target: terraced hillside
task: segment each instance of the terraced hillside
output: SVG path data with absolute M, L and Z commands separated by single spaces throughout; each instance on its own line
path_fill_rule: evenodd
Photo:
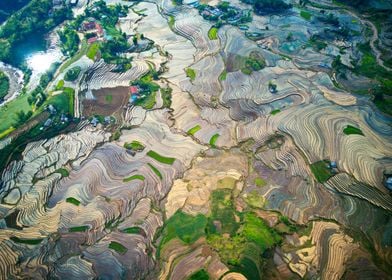
M 361 51 L 371 35 L 365 19 L 350 6 L 334 1 L 291 1 L 286 10 L 274 13 L 254 13 L 255 1 L 206 1 L 199 5 L 189 1 L 158 0 L 136 2 L 115 0 L 100 1 L 80 1 L 72 7 L 74 14 L 94 16 L 94 10 L 123 5 L 130 8 L 116 10 L 120 15 L 106 30 L 105 39 L 88 46 L 82 39 L 77 53 L 64 60 L 45 89 L 49 98 L 70 97 L 72 129 L 64 130 L 43 125 L 39 135 L 38 117 L 49 118 L 37 111 L 25 124 L 0 137 L 0 153 L 4 153 L 4 169 L 0 174 L 0 279 L 327 279 L 392 279 L 392 196 L 387 180 L 392 177 L 392 117 L 374 101 L 375 90 L 388 88 L 392 80 L 392 71 L 372 77 L 363 71 L 367 56 L 374 58 L 376 64 L 383 56 Z M 214 19 L 215 10 L 206 4 L 244 15 L 248 10 L 251 16 L 245 23 L 223 18 Z M 127 46 L 105 62 L 107 50 L 117 39 Z M 64 81 L 67 71 L 76 67 L 81 71 L 73 81 Z M 27 92 L 9 101 L 7 109 L 24 97 Z M 30 140 L 25 140 L 28 127 L 35 131 Z M 389 92 L 385 91 L 380 97 L 389 100 Z M 21 83 L 11 87 L 20 91 Z M 53 115 L 48 108 L 43 114 Z

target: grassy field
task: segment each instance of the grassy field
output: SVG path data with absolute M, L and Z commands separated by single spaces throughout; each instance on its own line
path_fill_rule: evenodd
M 210 40 L 217 40 L 218 38 L 217 34 L 218 32 L 218 28 L 214 27 L 211 27 L 208 32 L 208 36 Z
M 200 270 L 191 275 L 188 279 L 189 280 L 209 280 L 210 278 L 208 273 L 203 269 Z
M 302 10 L 300 13 L 300 16 L 305 19 L 308 20 L 310 20 L 312 18 L 312 14 L 310 12 Z
M 152 150 L 151 149 L 148 153 L 147 151 L 147 155 L 152 158 L 159 162 L 170 165 L 174 164 L 175 158 L 166 157 L 159 154 Z
M 196 73 L 194 69 L 190 68 L 188 68 L 184 71 L 186 72 L 186 76 L 190 78 L 191 81 L 194 81 L 196 77 Z
M 155 174 L 156 174 L 162 181 L 163 177 L 159 170 L 153 165 L 149 163 L 148 164 L 148 165 Z
M 143 230 L 141 228 L 137 227 L 129 227 L 131 228 L 127 228 L 123 230 L 122 231 L 122 232 L 130 234 L 140 234 Z
M 332 175 L 332 174 L 329 168 L 328 167 L 329 162 L 327 161 L 318 161 L 320 162 L 316 162 L 310 165 L 311 170 L 314 175 L 316 179 L 319 183 L 323 183 L 327 181 Z
M 273 233 L 269 227 L 265 224 L 263 220 L 259 218 L 253 213 L 246 213 L 244 216 L 244 223 L 243 227 L 242 232 L 247 240 L 254 242 L 263 251 L 272 247 L 276 243 L 280 242 L 281 238 L 279 235 Z
M 87 57 L 92 60 L 96 60 L 95 59 L 99 50 L 100 45 L 98 45 L 100 44 L 96 42 L 94 43 L 89 46 L 87 51 L 86 54 Z
M 165 223 L 163 231 L 163 237 L 160 246 L 162 246 L 172 239 L 174 238 L 178 238 L 187 244 L 191 244 L 199 238 L 205 234 L 204 229 L 207 223 L 207 219 L 204 215 L 198 214 L 197 216 L 193 216 L 186 214 L 181 211 L 177 211 L 173 216 L 168 219 Z
M 112 240 L 108 247 L 113 250 L 120 254 L 125 254 L 127 252 L 127 248 L 125 247 L 121 244 L 117 242 L 113 241 Z
M 275 115 L 281 112 L 281 110 L 280 109 L 276 109 L 271 111 L 271 115 Z
M 63 168 L 60 168 L 58 169 L 54 172 L 59 173 L 63 176 L 61 177 L 68 177 L 69 175 L 69 171 L 67 169 Z
M 347 125 L 344 129 L 344 131 L 343 129 L 344 134 L 349 135 L 362 135 L 362 136 L 364 135 L 362 131 L 358 128 L 350 125 Z
M 169 86 L 168 88 L 162 88 L 160 89 L 161 93 L 161 95 L 163 102 L 163 107 L 166 108 L 170 108 L 172 101 L 172 90 Z
M 51 104 L 56 108 L 58 112 L 63 113 L 69 113 L 72 117 L 74 114 L 74 89 L 70 88 L 64 88 L 62 93 L 60 94 L 53 95 L 49 98 L 48 99 L 47 104 Z
M 73 227 L 69 228 L 69 232 L 84 232 L 89 229 L 89 226 L 79 226 L 77 227 Z
M 227 76 L 227 71 L 225 70 L 223 70 L 219 77 L 220 82 L 221 81 L 225 81 Z
M 141 151 L 144 150 L 145 146 L 141 143 L 138 141 L 133 141 L 130 143 L 126 142 L 125 144 L 124 142 L 124 148 L 137 151 Z
M 0 139 L 4 138 L 5 137 L 13 131 L 16 129 L 13 127 L 9 127 L 9 128 L 0 133 Z
M 75 198 L 71 197 L 68 197 L 66 200 L 66 202 L 73 204 L 77 206 L 81 205 L 80 204 L 80 201 Z
M 147 110 L 149 110 L 153 108 L 156 103 L 156 91 L 149 93 L 145 98 L 137 100 L 134 104 L 142 107 Z
M 231 194 L 231 189 L 219 189 L 212 192 L 211 197 L 211 221 L 221 221 L 221 233 L 227 233 L 234 234 L 237 230 L 239 226 L 235 220 L 235 211 L 233 202 Z M 212 233 L 215 233 L 213 229 Z
M 257 178 L 255 178 L 254 182 L 256 186 L 260 187 L 264 187 L 267 183 L 263 178 L 259 177 Z
M 113 97 L 111 94 L 105 96 L 105 101 L 108 103 L 112 103 Z
M 201 126 L 200 125 L 196 125 L 196 126 L 188 130 L 187 132 L 189 135 L 193 135 L 201 129 Z
M 23 239 L 16 237 L 11 237 L 10 239 L 16 243 L 19 243 L 31 245 L 36 245 L 42 242 L 43 239 Z
M 134 175 L 123 179 L 123 182 L 129 182 L 135 180 L 139 180 L 144 181 L 145 179 L 146 178 L 142 175 L 137 175 L 139 174 L 135 175 Z
M 175 24 L 175 17 L 170 15 L 168 19 L 168 24 L 171 29 L 173 29 L 173 28 Z
M 209 142 L 209 144 L 213 147 L 215 147 L 216 141 L 217 141 L 219 136 L 221 135 L 218 134 L 214 134 L 211 138 Z
M 27 99 L 29 95 L 27 94 L 23 94 L 12 101 L 8 103 L 4 106 L 0 108 L 0 133 L 5 131 L 9 129 L 15 124 L 17 117 L 17 112 L 22 111 L 27 112 L 32 109 L 31 108 L 31 107 L 28 103 Z

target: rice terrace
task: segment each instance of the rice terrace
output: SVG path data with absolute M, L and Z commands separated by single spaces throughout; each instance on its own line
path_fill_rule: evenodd
M 323 280 L 356 279 L 392 279 L 392 0 L 8 0 L 0 3 L 0 279 L 149 279 L 198 280 L 319 279 Z

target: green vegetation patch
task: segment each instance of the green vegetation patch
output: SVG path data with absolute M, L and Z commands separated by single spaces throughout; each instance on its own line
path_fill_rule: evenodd
M 151 110 L 154 106 L 156 103 L 156 92 L 151 92 L 153 93 L 148 94 L 146 98 L 141 99 L 141 101 L 136 103 L 140 106 L 147 110 Z
M 122 231 L 122 232 L 130 234 L 140 234 L 144 231 L 139 227 L 130 227 L 128 228 L 127 228 L 123 230 Z
M 222 70 L 224 71 L 220 74 L 219 79 L 221 81 L 225 81 L 227 77 L 227 71 L 226 70 Z
M 253 208 L 258 208 L 260 209 L 264 207 L 266 203 L 266 201 L 264 197 L 255 190 L 254 190 L 245 195 L 245 200 L 248 205 Z
M 344 134 L 349 135 L 355 134 L 358 135 L 362 135 L 362 136 L 364 135 L 362 131 L 358 128 L 350 125 L 347 125 L 344 129 L 344 131 L 343 129 Z
M 108 247 L 113 250 L 120 254 L 125 254 L 127 252 L 127 248 L 121 244 L 115 241 L 111 241 L 111 242 Z
M 300 13 L 300 16 L 306 20 L 310 20 L 312 18 L 312 14 L 310 12 L 302 10 Z
M 244 216 L 244 223 L 242 231 L 243 234 L 246 239 L 253 242 L 263 251 L 267 249 L 272 248 L 273 246 L 281 241 L 281 237 L 277 234 L 272 232 L 270 228 L 267 226 L 263 220 L 259 218 L 253 213 L 246 213 Z
M 73 116 L 74 112 L 74 89 L 66 87 L 65 86 L 62 93 L 51 96 L 48 100 L 47 103 L 53 105 L 59 113 L 68 113 Z
M 163 107 L 166 108 L 170 108 L 172 101 L 172 88 L 168 87 L 169 88 L 161 88 L 161 95 L 163 103 Z
M 86 55 L 89 59 L 94 60 L 95 60 L 96 57 L 100 47 L 99 43 L 95 42 L 96 43 L 91 44 L 88 48 Z
M 7 21 L 2 24 L 0 31 L 0 60 L 7 63 L 14 65 L 22 62 L 17 60 L 13 52 L 20 43 L 24 43 L 29 37 L 36 36 L 41 36 L 47 33 L 65 20 L 71 18 L 72 14 L 71 10 L 67 7 L 65 5 L 58 9 L 53 9 L 53 4 L 52 0 L 33 0 L 24 7 L 10 16 Z
M 7 75 L 3 72 L 0 71 L 0 99 L 4 98 L 8 93 L 9 89 L 9 79 Z
M 203 269 L 200 270 L 191 275 L 188 279 L 189 280 L 209 280 L 210 278 L 208 273 Z
M 308 42 L 309 46 L 311 46 L 314 50 L 319 51 L 320 51 L 326 48 L 327 47 L 327 43 L 326 43 L 316 35 L 312 35 L 309 41 Z
M 332 175 L 331 170 L 327 167 L 329 167 L 329 162 L 325 160 L 317 162 L 316 162 L 310 165 L 311 170 L 314 175 L 316 179 L 319 183 L 323 183 L 327 181 Z
M 218 139 L 219 136 L 221 136 L 217 133 L 218 134 L 214 134 L 211 138 L 209 142 L 209 143 L 212 147 L 216 147 L 215 145 Z
M 192 244 L 198 239 L 205 234 L 204 230 L 207 224 L 207 219 L 204 215 L 200 214 L 196 216 L 189 215 L 179 210 L 165 222 L 163 233 L 163 237 L 160 246 L 162 246 L 168 242 L 172 239 L 177 238 L 187 244 Z
M 77 66 L 68 70 L 65 75 L 64 78 L 65 81 L 75 81 L 79 76 L 81 71 L 81 67 Z
M 358 44 L 358 48 L 362 53 L 363 54 L 360 65 L 357 65 L 354 70 L 355 73 L 371 78 L 382 79 L 380 78 L 390 79 L 392 73 L 388 71 L 377 63 L 377 59 L 373 53 L 369 42 L 362 44 Z
M 124 144 L 124 148 L 137 151 L 143 151 L 145 147 L 141 142 L 135 140 L 130 143 L 126 142 Z
M 1 107 L 0 108 L 0 132 L 2 132 L 8 130 L 12 125 L 14 128 L 18 127 L 19 123 L 15 121 L 19 119 L 18 113 L 19 114 L 22 110 L 26 115 L 30 109 L 31 111 L 31 108 L 27 100 L 29 96 L 29 95 L 25 93 L 21 93 L 23 94 L 14 100 Z M 20 122 L 23 123 L 25 122 Z
M 60 168 L 56 170 L 55 173 L 59 173 L 63 176 L 61 177 L 68 177 L 69 175 L 69 171 L 67 169 L 63 168 Z
M 245 250 L 246 240 L 243 235 L 236 235 L 232 237 L 225 235 L 213 234 L 209 235 L 207 241 L 209 245 L 215 249 L 218 253 L 223 262 L 231 265 L 235 265 L 239 264 L 242 255 Z
M 142 175 L 137 174 L 132 176 L 131 176 L 123 179 L 123 182 L 129 182 L 135 180 L 139 180 L 144 181 L 145 179 L 146 178 Z
M 210 40 L 217 40 L 218 38 L 217 34 L 218 32 L 218 28 L 216 27 L 211 27 L 208 32 L 208 36 Z
M 194 69 L 190 68 L 188 68 L 184 71 L 186 72 L 186 76 L 190 78 L 191 81 L 194 81 L 196 77 L 196 73 Z
M 78 52 L 79 48 L 80 39 L 77 33 L 74 28 L 70 25 L 65 25 L 62 30 L 58 31 L 58 34 L 61 41 L 61 49 L 64 55 L 67 55 L 71 57 L 75 55 Z
M 165 157 L 159 154 L 152 150 L 151 149 L 148 153 L 147 151 L 147 155 L 152 158 L 159 162 L 170 165 L 174 164 L 175 158 Z
M 59 80 L 58 84 L 56 85 L 55 90 L 62 90 L 64 88 L 64 84 L 65 84 L 64 80 Z
M 281 110 L 280 109 L 276 109 L 271 111 L 271 115 L 275 115 L 281 112 Z
M 163 177 L 160 171 L 153 165 L 149 163 L 148 164 L 148 165 L 155 174 L 156 174 L 162 181 Z
M 244 62 L 243 60 L 243 65 L 241 68 L 241 70 L 244 74 L 249 75 L 254 71 L 258 71 L 264 68 L 265 68 L 266 64 L 265 60 L 261 54 L 257 52 L 254 51 L 250 53 L 249 57 L 245 58 Z
M 66 198 L 66 202 L 73 204 L 77 206 L 81 205 L 80 204 L 80 201 L 75 198 L 71 197 L 67 197 L 69 198 Z
M 257 178 L 255 178 L 254 182 L 256 186 L 261 187 L 267 186 L 266 185 L 267 183 L 263 178 L 259 177 Z
M 236 223 L 235 216 L 235 210 L 233 202 L 232 193 L 232 189 L 219 189 L 212 192 L 211 197 L 211 206 L 210 229 L 210 233 L 227 233 L 234 234 L 240 226 Z M 215 226 L 211 224 L 218 222 L 221 226 Z
M 168 17 L 168 23 L 170 28 L 173 29 L 173 28 L 175 24 L 175 17 L 171 15 Z
M 69 232 L 84 232 L 88 230 L 89 228 L 89 226 L 76 226 L 78 227 L 73 227 L 69 228 Z
M 201 126 L 199 125 L 197 125 L 195 126 L 187 131 L 187 132 L 189 135 L 193 135 L 201 129 Z
M 39 244 L 44 240 L 42 239 L 24 239 L 16 237 L 10 237 L 10 239 L 16 243 L 19 243 L 31 245 L 35 245 Z
M 113 97 L 111 94 L 105 96 L 105 101 L 108 103 L 112 103 Z

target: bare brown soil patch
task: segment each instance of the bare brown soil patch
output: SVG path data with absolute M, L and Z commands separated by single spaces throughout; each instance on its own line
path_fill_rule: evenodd
M 93 90 L 92 92 L 95 99 L 85 99 L 82 101 L 83 109 L 83 115 L 87 116 L 96 115 L 102 115 L 106 116 L 111 115 L 118 111 L 121 111 L 124 106 L 128 103 L 129 98 L 129 94 L 128 87 L 118 87 L 114 88 L 105 88 L 97 90 Z

